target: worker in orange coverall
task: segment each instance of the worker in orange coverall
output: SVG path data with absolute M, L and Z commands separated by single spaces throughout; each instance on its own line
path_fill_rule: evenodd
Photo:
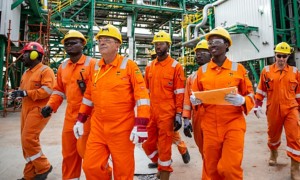
M 189 152 L 187 148 L 186 144 L 181 138 L 179 131 L 174 131 L 174 133 L 172 142 L 176 145 L 178 150 L 182 157 L 184 163 L 186 163 L 186 164 L 190 162 L 190 157 Z M 154 49 L 150 53 L 152 61 L 153 60 L 155 60 L 157 56 L 157 55 Z M 149 163 L 148 166 L 150 168 L 157 168 L 159 164 L 151 162 L 153 163 Z M 145 67 L 148 69 L 150 66 Z
M 70 30 L 61 42 L 64 46 L 66 52 L 70 58 L 66 59 L 58 68 L 56 84 L 53 92 L 46 106 L 42 110 L 42 114 L 46 117 L 50 116 L 53 110 L 55 113 L 66 97 L 67 104 L 62 135 L 62 153 L 63 157 L 62 168 L 62 179 L 79 179 L 81 174 L 81 166 L 90 127 L 90 120 L 87 121 L 84 126 L 85 130 L 83 136 L 77 140 L 74 136 L 73 131 L 73 127 L 76 122 L 78 113 L 90 74 L 90 68 L 88 68 L 90 64 L 95 63 L 96 60 L 83 54 L 83 49 L 87 42 L 85 37 L 81 32 L 74 30 Z
M 241 64 L 230 61 L 226 56 L 226 53 L 232 44 L 232 41 L 228 31 L 221 27 L 217 27 L 204 36 L 208 42 L 210 52 L 212 56 L 212 60 L 198 69 L 197 76 L 194 82 L 192 90 L 195 92 L 232 87 L 237 87 L 237 93 L 233 93 L 227 94 L 224 98 L 230 105 L 202 104 L 201 99 L 197 99 L 193 93 L 190 97 L 191 103 L 194 105 L 203 106 L 205 110 L 204 114 L 201 118 L 201 126 L 203 133 L 203 148 L 204 168 L 206 179 L 220 180 L 223 179 L 243 179 L 243 171 L 241 167 L 244 145 L 244 139 L 246 128 L 246 124 L 244 114 L 248 114 L 254 105 L 254 96 L 252 86 L 247 74 L 247 70 Z
M 142 74 L 135 62 L 118 54 L 118 51 L 122 43 L 122 37 L 120 31 L 114 26 L 109 24 L 101 28 L 95 38 L 98 42 L 99 50 L 102 56 L 101 60 L 90 66 L 91 70 L 89 81 L 79 112 L 76 125 L 73 128 L 75 136 L 80 137 L 84 132 L 83 125 L 91 113 L 93 107 L 93 113 L 91 117 L 91 125 L 90 134 L 87 143 L 85 155 L 83 163 L 83 169 L 88 180 L 107 180 L 111 178 L 107 170 L 109 156 L 111 155 L 113 166 L 113 175 L 115 180 L 132 180 L 134 176 L 134 143 L 140 143 L 147 138 L 146 126 L 149 120 L 150 104 L 149 97 Z M 134 109 L 137 105 L 137 114 L 136 119 Z
M 55 76 L 52 70 L 47 66 L 42 64 L 42 58 L 44 54 L 44 50 L 40 43 L 34 42 L 30 42 L 24 46 L 22 51 L 23 55 L 22 60 L 24 66 L 28 68 L 24 73 L 21 79 L 21 82 L 19 90 L 13 91 L 11 95 L 14 99 L 18 97 L 22 97 L 21 124 L 21 139 L 23 155 L 27 162 L 25 166 L 21 180 L 33 179 L 38 180 L 43 180 L 47 178 L 48 174 L 53 170 L 47 158 L 42 152 L 39 138 L 40 134 L 47 124 L 50 118 L 45 118 L 40 114 L 40 110 L 47 102 L 52 92 L 53 86 L 54 86 Z
M 148 133 L 148 139 L 142 146 L 147 156 L 151 159 L 153 163 L 158 163 L 158 174 L 161 180 L 169 179 L 170 174 L 173 170 L 171 166 L 172 161 L 171 158 L 171 149 L 174 132 L 179 130 L 182 125 L 182 114 L 184 91 L 184 79 L 185 81 L 184 72 L 182 66 L 168 54 L 168 51 L 172 42 L 169 34 L 163 31 L 159 31 L 154 37 L 152 43 L 154 44 L 157 57 L 149 66 L 146 70 L 145 77 L 146 84 L 149 90 L 151 104 L 150 121 L 147 127 Z
M 261 109 L 264 97 L 267 97 L 267 109 L 266 113 L 268 122 L 268 145 L 270 149 L 270 154 L 269 165 L 273 166 L 277 164 L 277 158 L 278 154 L 277 150 L 281 143 L 281 135 L 284 126 L 287 142 L 287 146 L 286 150 L 287 154 L 291 159 L 291 175 L 292 179 L 300 179 L 299 163 L 300 161 L 300 145 L 299 138 L 300 130 L 299 117 L 300 89 L 299 84 L 300 82 L 298 68 L 287 65 L 287 61 L 292 51 L 290 45 L 285 42 L 282 42 L 275 46 L 275 63 L 264 68 L 261 73 L 260 78 L 255 97 L 256 99 L 255 113 L 257 117 L 261 117 Z
M 203 150 L 203 137 L 201 128 L 200 123 L 201 125 L 201 117 L 204 113 L 204 108 L 201 106 L 196 108 L 191 106 L 190 97 L 191 93 L 192 85 L 197 76 L 197 75 L 196 71 L 187 78 L 184 96 L 184 98 L 183 115 L 185 127 L 184 125 L 184 132 L 187 137 L 192 137 L 191 132 L 192 130 L 194 134 L 194 139 L 198 147 L 201 154 L 202 154 Z M 196 62 L 199 67 L 209 62 L 211 58 L 211 55 L 208 50 L 208 44 L 206 40 L 201 40 L 196 46 L 194 50 L 196 55 Z M 190 119 L 192 119 L 192 126 L 190 126 Z

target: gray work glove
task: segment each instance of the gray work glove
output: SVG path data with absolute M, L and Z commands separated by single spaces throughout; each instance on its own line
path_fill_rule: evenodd
M 176 115 L 174 121 L 174 131 L 177 131 L 181 128 L 182 124 L 182 117 L 181 113 L 176 113 Z
M 184 118 L 184 132 L 185 136 L 189 137 L 190 139 L 192 136 L 191 132 L 193 132 L 192 126 L 190 120 L 188 118 Z
M 241 106 L 245 103 L 245 99 L 242 95 L 238 94 L 228 94 L 225 96 L 225 100 L 235 106 Z
M 190 97 L 190 101 L 192 104 L 192 105 L 196 106 L 194 105 L 198 105 L 202 104 L 201 100 L 195 97 L 194 93 L 192 91 L 192 95 Z

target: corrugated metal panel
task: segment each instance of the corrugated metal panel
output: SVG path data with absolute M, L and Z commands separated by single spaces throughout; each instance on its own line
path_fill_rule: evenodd
M 254 26 L 259 28 L 258 32 L 251 32 L 248 36 L 259 50 L 258 52 L 244 34 L 232 34 L 233 45 L 229 48 L 228 57 L 233 61 L 237 62 L 263 58 L 270 57 L 274 55 L 273 51 L 274 45 L 273 27 L 271 7 L 271 0 L 229 0 L 224 3 L 220 5 L 215 8 L 215 20 L 216 26 L 228 27 L 239 24 L 245 24 L 249 26 Z
M 19 40 L 20 21 L 21 7 L 21 6 L 16 7 L 14 10 L 11 10 L 11 5 L 13 2 L 13 0 L 4 0 L 0 3 L 2 3 L 2 8 L 1 17 L 0 24 L 1 22 L 0 30 L 0 34 L 5 36 L 6 38 L 7 36 L 9 25 L 9 20 L 11 20 L 11 32 L 10 36 L 12 41 L 16 41 Z M 18 43 L 16 42 L 12 42 L 17 46 L 18 46 Z

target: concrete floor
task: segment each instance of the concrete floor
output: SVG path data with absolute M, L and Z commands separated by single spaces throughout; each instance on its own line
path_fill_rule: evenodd
M 290 179 L 290 160 L 285 153 L 286 143 L 285 136 L 282 137 L 282 144 L 279 150 L 278 165 L 274 167 L 267 166 L 269 151 L 267 145 L 267 125 L 266 118 L 257 119 L 252 111 L 248 117 L 247 115 L 247 131 L 245 140 L 244 161 L 243 159 L 244 179 L 247 180 L 286 180 Z M 21 178 L 25 161 L 22 156 L 20 141 L 20 131 L 19 112 L 8 112 L 7 117 L 0 117 L 0 180 L 9 180 Z M 65 103 L 64 103 L 57 113 L 51 119 L 41 135 L 41 139 L 43 150 L 53 166 L 53 170 L 48 177 L 49 180 L 57 180 L 61 179 L 61 163 L 62 159 L 61 150 L 61 133 L 64 115 Z M 187 144 L 191 155 L 191 160 L 189 164 L 184 164 L 181 159 L 181 157 L 175 145 L 173 145 L 173 165 L 174 171 L 171 175 L 171 180 L 183 180 L 181 179 L 191 180 L 200 179 L 201 176 L 202 162 L 200 155 L 193 140 L 182 135 Z M 147 163 L 146 161 L 144 167 L 139 166 L 140 170 L 147 170 Z M 141 177 L 135 177 L 135 179 L 146 179 Z M 83 173 L 81 179 L 85 179 L 84 174 Z M 139 156 L 144 156 L 143 154 L 139 154 Z M 138 157 L 144 159 L 147 157 Z

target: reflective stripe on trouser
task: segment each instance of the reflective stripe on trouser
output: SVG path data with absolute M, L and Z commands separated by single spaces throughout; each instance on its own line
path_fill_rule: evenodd
M 41 108 L 37 107 L 28 107 L 23 105 L 22 111 L 21 122 L 21 140 L 24 158 L 28 161 L 25 166 L 23 173 L 25 179 L 31 179 L 37 174 L 41 174 L 49 170 L 50 164 L 48 160 L 45 155 L 39 153 L 42 153 L 39 136 L 42 131 L 47 124 L 50 118 L 43 118 L 40 112 Z
M 269 105 L 267 109 L 268 129 L 268 144 L 269 148 L 273 150 L 278 148 L 280 146 L 280 142 L 283 126 L 285 129 L 286 138 L 287 144 L 287 155 L 297 161 L 300 162 L 300 145 L 299 141 L 300 137 L 300 128 L 298 124 L 299 118 L 299 116 L 298 107 L 291 108 L 287 106 L 281 104 L 281 105 L 277 104 L 279 105 Z
M 173 138 L 172 142 L 173 140 L 173 144 L 176 144 L 177 148 L 181 155 L 186 153 L 187 149 L 187 147 L 184 141 L 182 141 L 179 131 L 175 131 L 177 132 L 174 132 Z
M 129 138 L 131 131 L 123 131 L 113 134 L 112 134 L 110 130 L 104 129 L 102 127 L 106 127 L 105 122 L 95 122 L 100 120 L 98 119 L 94 119 L 94 115 L 91 120 L 92 121 L 90 134 L 87 143 L 85 155 L 83 163 L 83 169 L 88 180 L 110 180 L 111 178 L 110 171 L 108 165 L 108 159 L 111 154 L 113 164 L 113 168 L 114 180 L 133 179 L 134 177 L 134 145 Z
M 174 132 L 173 129 L 173 125 L 175 113 L 174 112 L 174 116 L 166 117 L 166 113 L 163 114 L 165 114 L 164 119 L 160 117 L 160 120 L 158 116 L 164 113 L 155 113 L 151 112 L 150 119 L 150 121 L 147 127 L 148 134 L 148 138 L 146 142 L 144 142 L 142 146 L 146 154 L 152 161 L 153 162 L 157 163 L 159 158 L 160 162 L 169 162 L 171 159 L 171 149 L 173 136 Z M 158 166 L 158 170 L 161 171 L 167 171 L 172 172 L 173 170 L 171 166 L 171 164 L 166 166 L 162 166 L 166 163 L 159 163 Z M 157 150 L 158 152 L 159 153 L 154 154 Z M 150 155 L 155 155 L 151 158 Z
M 243 171 L 241 167 L 243 155 L 244 145 L 244 140 L 246 125 L 244 118 L 245 117 L 241 117 L 233 120 L 225 125 L 216 127 L 212 124 L 216 124 L 208 122 L 214 119 L 210 119 L 204 116 L 202 120 L 203 140 L 204 143 L 203 146 L 204 168 L 208 179 L 235 179 L 233 180 L 243 179 Z

